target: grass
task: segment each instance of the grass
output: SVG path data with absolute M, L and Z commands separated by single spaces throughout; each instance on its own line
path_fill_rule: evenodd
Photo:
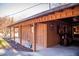
M 0 49 L 5 48 L 7 48 L 11 47 L 9 43 L 7 42 L 2 38 L 0 38 Z

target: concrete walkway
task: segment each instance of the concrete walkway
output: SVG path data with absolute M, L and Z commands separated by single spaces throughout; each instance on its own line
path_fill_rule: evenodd
M 7 39 L 4 40 L 4 39 L 2 39 L 0 40 L 0 44 L 3 45 L 1 46 L 2 48 L 0 48 L 0 56 L 79 56 L 79 47 L 76 47 L 76 46 L 60 46 L 60 45 L 54 46 L 54 47 L 46 48 L 36 52 L 32 52 L 32 50 L 21 45 L 19 43 L 16 43 L 15 41 Z M 3 42 L 3 43 L 2 42 Z M 4 44 L 5 43 L 5 44 Z M 2 46 L 3 46 L 3 47 Z
M 38 54 L 42 56 L 79 56 L 79 47 L 73 46 L 62 46 L 58 45 L 58 46 L 47 48 L 44 49 L 39 51 Z
M 37 53 L 33 52 L 20 51 L 16 51 L 16 50 L 12 48 L 9 48 L 5 49 L 0 49 L 0 56 L 39 56 Z

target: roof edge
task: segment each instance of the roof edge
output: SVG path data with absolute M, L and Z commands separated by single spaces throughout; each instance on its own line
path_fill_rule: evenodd
M 64 5 L 56 7 L 57 8 L 53 8 L 49 10 L 47 10 L 42 12 L 31 16 L 23 19 L 23 20 L 17 22 L 13 24 L 8 26 L 9 27 L 17 24 L 22 22 L 27 21 L 30 19 L 36 18 L 50 13 L 53 12 L 59 11 L 64 9 L 78 5 L 79 5 L 79 3 L 70 3 L 65 5 Z

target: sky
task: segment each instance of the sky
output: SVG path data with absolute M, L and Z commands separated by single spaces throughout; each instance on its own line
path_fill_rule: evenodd
M 9 16 L 14 18 L 15 21 L 23 20 L 23 18 L 26 18 L 39 13 L 49 9 L 49 3 L 0 3 L 0 17 L 4 17 L 9 15 Z M 62 4 L 60 4 L 52 3 L 51 6 L 53 8 L 60 5 L 64 5 Z
M 0 3 L 0 17 L 4 17 L 8 15 L 10 15 L 10 17 L 14 17 L 14 18 L 16 21 L 18 21 L 24 18 L 26 18 L 33 15 L 49 9 L 49 5 L 47 3 L 44 3 L 44 4 L 39 4 L 39 3 Z M 31 8 L 30 7 L 35 6 L 35 7 Z M 38 6 L 35 6 L 35 5 L 38 5 Z M 19 12 L 19 11 L 22 11 L 22 12 Z M 23 12 L 22 10 L 24 10 Z M 17 13 L 18 11 L 19 13 Z M 29 8 L 29 9 L 28 9 Z M 25 10 L 24 10 L 25 9 Z M 13 15 L 12 14 L 13 14 Z

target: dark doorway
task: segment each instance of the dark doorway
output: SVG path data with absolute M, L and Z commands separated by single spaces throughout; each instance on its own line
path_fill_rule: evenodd
M 72 45 L 79 46 L 79 22 L 74 22 L 73 25 L 72 29 L 73 27 L 73 38 Z
M 59 36 L 60 41 L 59 44 L 61 45 L 68 46 L 72 45 L 79 46 L 79 21 L 78 22 L 77 20 L 79 20 L 79 19 L 79 18 L 77 18 L 73 17 L 73 18 L 69 18 L 61 20 L 59 22 L 57 26 L 57 32 Z M 74 18 L 75 18 L 76 22 L 75 20 L 74 22 Z
M 69 19 L 65 19 L 60 21 L 59 22 L 57 26 L 58 30 L 57 28 L 57 32 L 59 36 L 60 42 L 59 43 L 60 45 L 69 46 L 72 44 L 73 37 L 72 32 L 72 22 L 69 22 L 71 21 Z M 70 21 L 67 21 L 65 20 L 69 20 Z

